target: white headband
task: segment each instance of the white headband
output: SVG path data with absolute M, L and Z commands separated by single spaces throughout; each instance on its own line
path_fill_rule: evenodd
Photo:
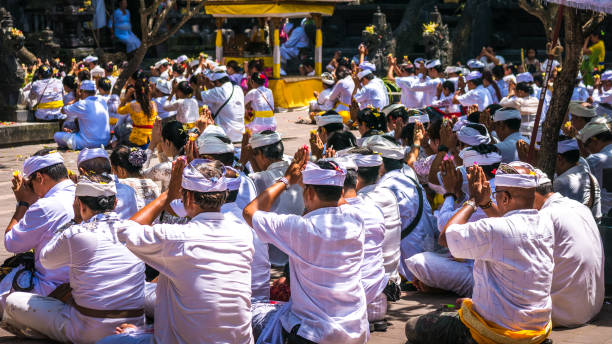
M 343 187 L 346 174 L 346 170 L 340 167 L 334 170 L 324 169 L 321 168 L 317 165 L 311 162 L 308 162 L 305 168 L 302 172 L 302 180 L 304 184 L 311 185 L 321 185 L 336 186 Z
M 80 86 L 80 90 L 89 91 L 96 91 L 96 86 L 94 82 L 90 80 L 83 80 Z
M 105 71 L 104 69 L 98 66 L 97 66 L 92 69 L 91 69 L 90 73 L 92 77 L 104 77 L 106 72 Z
M 266 146 L 277 143 L 278 142 L 282 140 L 281 136 L 278 132 L 274 132 L 270 134 L 257 133 L 252 136 L 249 142 L 252 148 L 256 148 L 264 146 Z
M 467 120 L 467 116 L 462 116 L 458 118 L 456 123 L 453 126 L 452 130 L 453 132 L 457 132 L 464 126 L 469 123 L 471 123 Z
M 592 118 L 596 116 L 596 111 L 594 107 L 588 107 L 582 106 L 581 102 L 573 101 L 569 103 L 569 105 L 568 109 L 571 114 L 580 117 L 588 118 Z
M 206 134 L 208 135 L 202 135 L 198 137 L 197 142 L 198 150 L 199 154 L 217 154 L 234 153 L 234 146 L 230 143 L 225 143 L 215 135 Z
M 483 135 L 477 130 L 471 127 L 464 125 L 457 133 L 457 137 L 459 141 L 470 146 L 476 146 L 482 144 L 486 144 L 490 143 L 490 137 L 487 135 Z
M 102 183 L 94 182 L 85 177 L 80 177 L 76 186 L 75 196 L 80 197 L 102 197 L 115 196 L 117 193 L 115 181 L 111 181 L 107 183 Z
M 316 124 L 319 127 L 334 123 L 343 123 L 343 121 L 342 117 L 338 114 L 335 114 L 331 115 L 326 115 L 314 116 Z
M 219 126 L 215 125 L 208 125 L 204 130 L 201 135 L 201 136 L 208 135 L 212 135 L 227 136 L 227 135 L 223 128 Z
M 364 70 L 358 73 L 358 79 L 360 79 L 360 80 L 366 76 L 373 73 L 372 72 L 371 70 Z
M 466 78 L 466 81 L 469 81 L 482 78 L 482 74 L 480 72 L 476 71 L 473 71 L 469 73 Z
M 567 140 L 559 141 L 557 147 L 558 147 L 557 152 L 560 154 L 562 154 L 569 151 L 575 150 L 579 150 L 579 147 L 576 139 L 569 139 Z
M 529 164 L 521 162 L 514 162 L 507 164 L 511 167 L 524 167 L 532 171 L 528 174 L 507 174 L 503 172 L 501 168 L 498 168 L 495 177 L 495 183 L 496 187 L 501 186 L 520 188 L 535 188 L 537 185 L 537 177 L 533 167 Z
M 429 123 L 430 121 L 429 114 L 425 114 L 421 115 L 415 115 L 408 117 L 408 123 L 414 123 L 418 122 L 423 123 Z
M 104 149 L 100 148 L 85 148 L 79 152 L 77 160 L 77 166 L 79 166 L 82 162 L 94 159 L 95 158 L 104 158 L 108 159 L 109 158 L 107 153 Z
M 224 169 L 233 171 L 236 175 L 236 176 L 237 177 L 233 178 L 226 177 L 226 182 L 227 188 L 230 192 L 231 191 L 239 190 L 241 182 L 239 171 L 231 167 L 227 166 Z
M 396 160 L 400 160 L 404 159 L 405 155 L 405 149 L 395 144 L 379 135 L 375 135 L 377 136 L 373 136 L 365 143 L 368 148 L 375 152 L 379 153 L 382 157 Z
M 516 81 L 517 83 L 524 82 L 531 83 L 529 82 L 534 82 L 534 80 L 532 74 L 528 72 L 523 72 L 525 73 L 521 73 L 516 76 Z
M 374 71 L 376 70 L 376 66 L 372 63 L 367 61 L 365 61 L 358 65 L 360 69 L 365 71 L 366 70 Z
M 53 152 L 46 155 L 40 156 L 34 156 L 29 158 L 25 160 L 23 169 L 24 175 L 28 177 L 35 172 L 46 167 L 58 164 L 63 164 L 64 162 L 63 158 L 59 152 Z
M 612 70 L 608 70 L 601 74 L 600 79 L 601 77 L 601 81 L 607 81 L 612 80 Z
M 513 108 L 504 108 L 497 110 L 494 115 L 494 122 L 504 121 L 510 119 L 521 119 L 521 116 L 520 111 Z
M 204 159 L 195 159 L 189 164 L 188 164 L 183 171 L 182 188 L 188 190 L 205 193 L 210 192 L 219 192 L 227 190 L 226 179 L 224 175 L 220 178 L 214 178 L 208 179 L 201 174 L 197 167 L 199 165 L 210 163 L 210 160 Z
M 382 157 L 378 154 L 363 155 L 359 154 L 355 154 L 353 157 L 354 161 L 358 168 L 359 167 L 374 167 L 382 165 L 383 161 Z
M 459 155 L 463 161 L 463 166 L 467 168 L 468 167 L 474 165 L 486 166 L 495 164 L 501 162 L 502 158 L 501 155 L 496 152 L 493 152 L 485 154 L 481 154 L 474 150 L 469 147 L 460 151 Z
M 349 170 L 357 171 L 358 167 L 354 161 L 351 154 L 343 157 L 336 157 L 329 159 L 322 159 L 319 161 L 330 161 L 335 162 L 339 165 L 338 166 L 348 171 Z
M 536 169 L 534 170 L 536 174 L 537 184 L 539 186 L 543 185 L 547 183 L 552 183 L 552 182 L 549 178 L 546 173 L 539 169 Z
M 589 139 L 594 136 L 604 132 L 610 131 L 610 128 L 609 128 L 605 118 L 599 117 L 594 119 L 590 122 L 586 124 L 584 128 L 580 130 L 578 134 L 578 138 L 584 143 Z

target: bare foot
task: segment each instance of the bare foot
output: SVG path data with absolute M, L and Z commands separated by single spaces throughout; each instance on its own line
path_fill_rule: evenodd
M 119 326 L 115 328 L 115 334 L 120 334 L 125 333 L 129 330 L 127 329 L 137 329 L 138 327 L 132 324 L 124 323 Z

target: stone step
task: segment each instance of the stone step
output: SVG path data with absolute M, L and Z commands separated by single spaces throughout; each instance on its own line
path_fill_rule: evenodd
M 53 141 L 53 134 L 59 130 L 59 126 L 58 122 L 36 122 L 34 123 L 18 123 L 6 126 L 0 126 L 0 147 L 3 147 Z

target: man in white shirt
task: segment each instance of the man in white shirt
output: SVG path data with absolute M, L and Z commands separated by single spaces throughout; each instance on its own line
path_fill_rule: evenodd
M 326 72 L 321 75 L 321 79 L 324 89 L 320 93 L 316 91 L 314 93 L 316 100 L 312 100 L 309 105 L 309 111 L 312 122 L 316 114 L 330 110 L 334 107 L 334 103 L 329 100 L 328 96 L 330 95 L 334 85 L 335 81 L 331 73 Z
M 243 213 L 245 219 L 254 229 L 262 241 L 272 243 L 289 255 L 291 279 L 291 301 L 280 308 L 265 328 L 259 339 L 274 340 L 288 339 L 292 343 L 296 341 L 310 343 L 366 343 L 369 334 L 366 307 L 366 300 L 360 273 L 364 252 L 364 226 L 362 217 L 349 205 L 341 205 L 342 192 L 346 171 L 333 162 L 323 161 L 316 164 L 308 162 L 308 151 L 302 147 L 296 154 L 293 161 L 282 178 L 268 188 L 246 207 Z M 301 181 L 304 185 L 305 215 L 280 215 L 269 211 L 282 193 L 290 186 Z
M 604 269 L 605 261 L 602 243 L 598 227 L 589 209 L 580 203 L 554 192 L 552 184 L 543 172 L 537 171 L 539 177 L 535 195 L 534 208 L 540 210 L 540 216 L 550 216 L 554 225 L 554 267 L 551 292 L 552 304 L 552 321 L 554 326 L 571 327 L 581 326 L 592 319 L 602 308 L 605 293 L 604 276 Z
M 355 83 L 354 94 L 353 98 L 358 102 L 360 110 L 370 106 L 379 109 L 379 110 L 385 107 L 389 101 L 384 83 L 374 75 L 371 70 L 365 70 L 358 73 L 357 77 L 354 81 Z
M 591 173 L 596 177 L 601 189 L 601 209 L 603 216 L 611 216 L 612 206 L 612 133 L 608 124 L 605 118 L 599 117 L 590 122 L 579 132 L 578 137 L 583 143 L 585 148 L 590 154 L 586 159 L 590 168 Z
M 168 97 L 171 93 L 171 87 L 168 81 L 160 78 L 155 82 L 155 89 L 152 94 L 153 96 L 152 100 L 156 103 L 157 107 L 157 114 L 161 119 L 165 119 L 172 116 L 176 116 L 176 111 L 167 111 L 163 109 L 165 104 L 168 99 Z
M 584 128 L 584 126 L 597 116 L 596 109 L 594 106 L 589 103 L 583 102 L 571 101 L 568 107 L 568 110 L 570 114 L 570 120 L 572 128 L 577 132 Z
M 557 158 L 555 166 L 557 175 L 554 180 L 553 184 L 554 190 L 563 196 L 581 203 L 591 209 L 592 214 L 597 221 L 602 217 L 600 188 L 596 178 L 590 172 L 588 164 L 580 161 L 580 152 L 577 140 L 565 137 L 560 137 L 557 146 Z
M 42 249 L 53 236 L 54 232 L 71 221 L 74 217 L 73 203 L 75 186 L 68 176 L 64 161 L 60 153 L 46 149 L 38 152 L 24 162 L 23 175 L 19 173 L 12 178 L 13 191 L 18 202 L 16 210 L 7 227 L 4 237 L 4 245 L 7 251 L 18 254 L 34 250 L 34 269 L 29 271 L 23 266 L 16 267 L 0 281 L 0 310 L 4 308 L 4 303 L 8 294 L 14 290 L 13 282 L 17 274 L 23 276 L 34 275 L 30 285 L 17 283 L 20 288 L 41 295 L 46 296 L 55 290 L 60 284 L 68 282 L 68 268 L 47 269 L 40 263 L 40 253 Z
M 605 116 L 612 117 L 612 70 L 607 70 L 601 74 L 600 80 L 601 80 L 600 84 L 595 86 L 592 95 L 593 103 L 596 107 L 597 114 L 601 116 Z
M 392 57 L 387 76 L 388 79 L 395 82 L 401 89 L 400 103 L 410 109 L 415 109 L 423 107 L 423 93 L 410 90 L 409 88 L 411 84 L 418 82 L 419 76 L 415 75 L 415 66 L 409 61 L 404 61 L 401 65 L 397 66 L 396 59 Z M 394 77 L 396 70 L 399 75 Z
M 35 111 L 35 117 L 38 119 L 47 121 L 67 118 L 65 114 L 61 113 L 61 109 L 66 104 L 63 104 L 63 86 L 61 80 L 52 77 L 53 72 L 49 66 L 43 65 L 37 71 L 40 79 L 32 83 L 29 95 L 29 100 Z
M 425 106 L 429 106 L 436 100 L 438 86 L 444 81 L 441 77 L 442 67 L 439 59 L 428 61 L 425 64 L 428 77 L 423 76 L 422 80 L 414 79 L 406 87 L 408 91 L 417 92 L 423 92 L 422 105 Z M 424 69 L 420 71 L 424 73 Z M 403 90 L 405 88 L 401 86 Z
M 350 70 L 344 66 L 340 65 L 336 71 L 336 77 L 337 81 L 331 92 L 328 96 L 319 100 L 322 102 L 330 101 L 336 103 L 334 110 L 342 116 L 345 124 L 350 118 L 349 109 L 352 99 L 355 83 L 352 78 Z
M 471 71 L 466 77 L 466 84 L 469 92 L 465 92 L 460 86 L 458 89 L 453 100 L 453 104 L 461 104 L 462 106 L 469 107 L 473 105 L 477 105 L 479 111 L 483 111 L 489 105 L 493 103 L 489 92 L 482 84 L 482 74 L 477 71 Z
M 493 122 L 496 138 L 499 142 L 495 144 L 497 147 L 502 157 L 502 162 L 507 163 L 514 161 L 518 161 L 518 154 L 516 144 L 517 141 L 522 140 L 528 143 L 528 139 L 521 135 L 520 131 L 521 121 L 521 116 L 520 111 L 510 108 L 503 108 L 496 111 L 493 117 Z
M 482 169 L 477 166 L 470 167 L 469 173 L 470 187 L 470 199 L 449 221 L 440 236 L 440 244 L 447 245 L 454 258 L 474 259 L 474 288 L 471 299 L 458 299 L 461 307 L 460 313 L 432 313 L 410 319 L 406 325 L 406 336 L 412 342 L 425 342 L 432 337 L 439 342 L 471 343 L 476 342 L 509 342 L 518 338 L 535 343 L 543 343 L 549 335 L 552 327 L 550 319 L 552 307 L 550 294 L 553 274 L 554 229 L 550 218 L 539 215 L 537 210 L 532 209 L 537 183 L 534 168 L 525 163 L 516 162 L 509 164 L 501 164 L 496 173 L 496 205 L 491 205 L 491 189 Z M 478 207 L 483 207 L 489 217 L 475 222 L 467 222 Z
M 116 203 L 116 191 L 115 184 L 110 177 L 93 175 L 89 177 L 80 177 L 76 190 L 77 205 L 83 222 L 58 231 L 53 238 L 40 252 L 41 264 L 50 270 L 66 266 L 70 267 L 70 281 L 71 295 L 69 299 L 61 301 L 55 298 L 20 292 L 13 293 L 7 299 L 7 305 L 3 318 L 3 323 L 14 332 L 26 337 L 36 338 L 45 337 L 60 342 L 93 343 L 113 332 L 116 327 L 124 323 L 131 323 L 139 326 L 144 325 L 144 264 L 124 246 L 116 240 L 116 225 L 123 221 L 112 211 Z
M 531 136 L 533 127 L 535 122 L 535 118 L 539 102 L 539 99 L 533 96 L 533 90 L 532 86 L 525 82 L 519 82 L 514 89 L 511 87 L 507 97 L 502 98 L 499 103 L 502 107 L 513 108 L 520 111 L 522 117 L 521 122 L 521 126 L 520 133 L 529 138 Z M 540 123 L 544 122 L 541 118 Z
M 186 166 L 183 157 L 174 162 L 169 189 L 134 215 L 128 225 L 117 228 L 117 237 L 135 255 L 160 272 L 156 292 L 154 334 L 142 333 L 132 339 L 136 340 L 146 338 L 158 343 L 252 343 L 250 302 L 251 294 L 251 263 L 253 259 L 253 240 L 250 228 L 231 216 L 221 213 L 220 209 L 227 199 L 226 180 L 221 162 L 197 159 Z M 150 225 L 173 199 L 182 198 L 190 222 L 184 225 L 172 224 Z M 99 343 L 115 343 L 126 339 L 129 333 L 105 338 Z
M 72 132 L 55 132 L 54 139 L 60 147 L 67 147 L 71 149 L 78 150 L 88 147 L 88 148 L 99 147 L 108 143 L 110 139 L 110 130 L 108 106 L 106 102 L 96 97 L 96 86 L 92 80 L 85 80 L 80 84 L 80 89 L 83 95 L 81 100 L 73 104 L 65 106 L 61 111 L 67 115 L 67 120 L 76 119 L 79 124 L 79 131 L 74 133 Z
M 232 84 L 227 74 L 223 68 L 217 67 L 210 77 L 210 80 L 214 83 L 214 87 L 201 92 L 200 97 L 196 96 L 202 104 L 208 105 L 212 113 L 213 118 L 216 124 L 223 128 L 227 135 L 233 142 L 240 142 L 245 129 L 244 120 L 244 94 L 240 86 Z
M 300 19 L 291 19 L 293 20 L 285 24 L 284 30 L 287 34 L 287 41 L 281 44 L 280 48 L 281 58 L 282 62 L 285 63 L 292 58 L 297 57 L 299 52 L 300 48 L 306 48 L 309 44 L 309 40 L 304 29 L 300 24 Z

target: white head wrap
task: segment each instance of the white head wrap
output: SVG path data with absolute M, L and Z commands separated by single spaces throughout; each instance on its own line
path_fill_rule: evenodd
M 394 103 L 396 104 L 391 104 L 383 108 L 381 111 L 385 116 L 387 116 L 392 112 L 397 109 L 406 107 L 402 104 Z
M 183 63 L 183 62 L 188 60 L 188 57 L 186 55 L 182 55 L 178 57 L 177 57 L 175 61 L 175 62 L 179 64 Z
M 168 64 L 168 61 L 165 59 L 163 59 L 158 61 L 154 64 L 154 68 L 157 69 L 164 65 L 164 64 Z
M 501 162 L 502 156 L 496 152 L 493 152 L 485 154 L 481 154 L 474 150 L 470 148 L 472 147 L 468 147 L 460 151 L 459 155 L 463 161 L 463 166 L 466 168 L 475 164 L 483 166 L 492 165 Z
M 602 81 L 608 81 L 612 80 L 612 70 L 608 70 L 601 74 L 600 79 Z
M 236 175 L 236 176 L 237 177 L 233 178 L 226 177 L 226 182 L 227 188 L 230 192 L 231 191 L 239 190 L 241 182 L 239 171 L 231 167 L 227 166 L 224 169 L 233 171 Z
M 98 57 L 89 55 L 90 56 L 85 57 L 83 61 L 83 62 L 88 63 L 94 63 L 98 61 Z
M 579 150 L 579 147 L 576 139 L 567 139 L 569 140 L 558 141 L 558 143 L 557 148 L 558 146 L 557 153 L 562 154 L 569 151 L 575 150 Z
M 507 174 L 503 172 L 501 168 L 498 168 L 495 177 L 495 183 L 496 187 L 501 186 L 520 188 L 535 188 L 537 185 L 537 177 L 533 166 L 527 163 L 515 161 L 508 164 L 508 166 L 513 167 L 524 167 L 532 171 L 528 174 Z
M 161 92 L 166 95 L 169 95 L 171 92 L 171 88 L 168 81 L 165 80 L 160 78 L 160 79 L 157 80 L 155 84 L 157 89 Z
M 366 146 L 373 151 L 379 153 L 382 157 L 396 160 L 400 160 L 404 159 L 405 155 L 405 149 L 394 143 L 386 139 L 379 135 L 370 137 L 372 138 L 367 141 Z
M 453 132 L 457 132 L 464 126 L 469 123 L 471 123 L 467 120 L 467 116 L 462 116 L 458 118 L 456 123 L 453 126 L 452 130 Z
M 414 123 L 418 122 L 423 123 L 429 123 L 430 121 L 429 114 L 425 113 L 427 114 L 419 115 L 415 115 L 408 117 L 408 123 Z
M 447 66 L 444 72 L 447 74 L 451 74 L 455 73 L 457 74 L 462 72 L 461 68 L 457 66 Z
M 80 197 L 102 197 L 115 196 L 117 193 L 116 186 L 115 182 L 111 179 L 108 183 L 100 183 L 91 181 L 88 177 L 81 176 L 78 180 L 76 187 L 75 196 Z
M 469 126 L 465 125 L 456 133 L 458 140 L 470 146 L 476 146 L 482 144 L 486 144 L 490 143 L 490 138 L 487 134 L 483 135 L 477 130 Z M 486 132 L 486 127 L 485 130 Z
M 223 128 L 219 126 L 215 125 L 208 125 L 204 131 L 202 132 L 201 136 L 210 135 L 216 135 L 223 136 L 227 136 L 227 135 Z
M 512 82 L 515 84 L 517 84 L 517 80 L 515 76 L 512 74 L 511 74 L 503 77 L 503 81 L 507 83 Z
M 474 69 L 480 69 L 485 67 L 485 65 L 482 61 L 474 59 L 470 59 L 472 60 L 468 60 L 467 65 L 469 68 Z
M 466 77 L 466 81 L 469 81 L 482 78 L 482 74 L 478 71 L 471 71 Z
M 226 179 L 224 175 L 225 171 L 223 171 L 223 176 L 220 178 L 214 178 L 208 179 L 201 174 L 197 167 L 203 164 L 209 163 L 212 161 L 205 159 L 195 159 L 185 167 L 183 172 L 182 187 L 184 189 L 193 191 L 206 193 L 207 192 L 219 192 L 227 190 Z
M 519 74 L 516 76 L 516 82 L 518 83 L 525 82 L 530 83 L 534 82 L 534 80 L 532 74 L 528 72 L 524 72 Z
M 333 170 L 325 169 L 320 168 L 318 165 L 311 162 L 308 162 L 305 168 L 302 172 L 302 180 L 304 184 L 311 185 L 321 185 L 336 186 L 343 187 L 346 174 L 346 170 L 338 166 L 338 168 Z
M 414 64 L 415 66 L 420 63 L 423 62 L 424 64 L 425 60 L 425 59 L 420 57 L 415 59 L 414 60 Z
M 346 155 L 348 156 L 340 157 L 335 157 L 331 159 L 322 159 L 320 160 L 326 161 L 330 161 L 335 162 L 342 168 L 348 171 L 349 170 L 357 171 L 358 167 L 354 161 L 353 159 L 353 155 Z
M 228 77 L 228 74 L 225 72 L 215 72 L 210 76 L 210 80 L 212 81 L 216 81 L 221 79 L 225 77 Z
M 338 114 L 335 114 L 331 115 L 324 115 L 314 116 L 315 121 L 317 126 L 320 127 L 330 124 L 334 123 L 338 123 L 342 124 L 344 122 L 343 121 L 342 117 Z
M 493 118 L 494 122 L 504 121 L 510 119 L 521 119 L 521 115 L 519 110 L 512 108 L 503 108 L 496 111 Z
M 197 138 L 197 142 L 198 150 L 199 154 L 217 154 L 234 153 L 234 146 L 230 143 L 225 143 L 215 135 L 201 135 Z
M 354 162 L 357 166 L 358 167 L 374 167 L 379 166 L 383 164 L 383 160 L 381 156 L 378 154 L 363 155 L 361 154 L 354 154 L 353 157 Z
M 107 152 L 102 148 L 85 148 L 79 152 L 77 160 L 77 166 L 79 166 L 82 162 L 90 160 L 96 158 L 104 158 L 108 159 L 109 158 Z
M 91 80 L 83 80 L 81 83 L 80 88 L 81 90 L 88 91 L 96 91 L 96 87 L 95 83 Z
M 366 71 L 364 70 L 369 70 L 373 72 L 376 71 L 376 67 L 373 63 L 366 61 L 363 62 L 359 64 L 359 66 L 360 69 Z
M 329 85 L 334 85 L 335 81 L 331 73 L 326 72 L 321 74 L 321 79 L 324 84 Z
M 252 135 L 254 136 L 251 137 L 249 142 L 252 148 L 256 148 L 269 145 L 274 144 L 282 140 L 281 134 L 277 132 L 273 132 L 273 133 L 268 134 L 258 133 Z
M 426 62 L 425 67 L 428 69 L 430 69 L 441 65 L 441 63 L 439 59 L 434 59 L 436 60 L 431 60 Z
M 592 120 L 586 124 L 584 128 L 580 130 L 578 134 L 578 138 L 584 143 L 589 139 L 594 136 L 605 132 L 610 131 L 610 127 L 608 126 L 606 118 L 602 117 L 599 117 Z
M 539 186 L 543 185 L 547 183 L 552 183 L 547 174 L 541 170 L 536 168 L 535 170 L 537 182 L 537 186 Z
M 582 105 L 581 102 L 575 101 L 571 101 L 569 105 L 568 109 L 571 114 L 579 117 L 590 118 L 597 116 L 595 108 L 592 106 L 587 107 Z
M 357 76 L 358 76 L 358 80 L 359 78 L 360 80 L 366 76 L 373 73 L 372 72 L 371 70 L 364 70 L 360 72 L 359 72 Z
M 56 152 L 53 152 L 46 155 L 40 156 L 33 156 L 25 160 L 23 170 L 25 176 L 28 177 L 33 173 L 43 168 L 58 164 L 63 164 L 64 160 L 60 153 Z
M 191 68 L 198 66 L 200 62 L 199 59 L 195 59 L 193 60 L 189 63 L 189 67 L 193 67 Z
M 104 77 L 106 72 L 105 71 L 104 69 L 99 66 L 95 66 L 97 67 L 92 68 L 90 72 L 90 73 L 92 77 Z

